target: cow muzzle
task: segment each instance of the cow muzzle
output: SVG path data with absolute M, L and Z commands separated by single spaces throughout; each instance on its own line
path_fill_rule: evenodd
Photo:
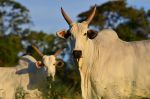
M 74 58 L 79 59 L 80 59 L 82 55 L 82 51 L 80 50 L 73 50 L 73 54 Z

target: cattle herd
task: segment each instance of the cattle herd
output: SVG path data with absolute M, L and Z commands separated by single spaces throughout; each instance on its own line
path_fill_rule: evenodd
M 83 99 L 134 99 L 134 97 L 145 99 L 150 99 L 150 40 L 137 41 L 129 42 L 124 41 L 119 38 L 116 32 L 110 29 L 105 29 L 98 32 L 94 30 L 89 29 L 88 26 L 92 20 L 96 12 L 96 5 L 92 11 L 91 15 L 84 21 L 80 23 L 73 22 L 66 12 L 61 7 L 61 12 L 64 18 L 69 26 L 69 30 L 61 30 L 56 33 L 58 37 L 65 39 L 70 39 L 70 44 L 74 44 L 71 49 L 73 49 L 72 53 L 77 62 L 78 62 L 81 79 L 81 90 Z M 60 62 L 55 59 L 63 49 L 58 50 L 54 55 L 45 55 L 39 51 L 36 46 L 32 45 L 33 49 L 42 57 L 42 61 L 37 61 L 33 56 L 27 55 L 23 56 L 20 62 L 21 66 L 11 67 L 0 67 L 0 99 L 15 99 L 15 89 L 21 85 L 28 94 L 28 99 L 39 99 L 36 94 L 40 95 L 42 93 L 38 90 L 43 89 L 46 82 L 47 77 L 51 76 L 53 81 L 55 78 L 56 65 Z

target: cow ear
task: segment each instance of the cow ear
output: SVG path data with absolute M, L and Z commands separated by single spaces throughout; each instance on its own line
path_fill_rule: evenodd
M 56 33 L 57 36 L 61 38 L 66 39 L 71 35 L 68 33 L 67 32 L 65 29 L 63 29 L 57 32 Z
M 36 67 L 39 68 L 43 67 L 43 65 L 41 61 L 36 61 L 38 62 L 35 62 Z
M 65 39 L 66 30 L 64 29 L 62 30 L 61 30 L 57 32 L 56 33 L 57 36 L 61 38 Z
M 88 30 L 87 33 L 87 37 L 90 39 L 94 39 L 98 34 L 98 32 L 94 30 Z

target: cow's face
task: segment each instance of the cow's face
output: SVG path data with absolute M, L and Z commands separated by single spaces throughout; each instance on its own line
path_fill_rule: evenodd
M 32 45 L 32 48 L 42 57 L 42 61 L 39 61 L 35 62 L 35 65 L 37 68 L 46 67 L 47 71 L 47 74 L 49 75 L 47 75 L 49 79 L 49 76 L 51 76 L 54 82 L 54 78 L 56 70 L 56 65 L 58 68 L 62 68 L 60 67 L 64 66 L 64 62 L 60 60 L 58 61 L 56 61 L 57 54 L 58 56 L 64 48 L 58 50 L 52 55 L 45 55 L 34 45 Z
M 87 19 L 89 20 L 84 21 L 81 23 L 75 23 L 71 21 L 71 20 L 64 11 L 65 10 L 61 9 L 62 13 L 62 14 L 69 25 L 70 26 L 69 30 L 65 31 L 67 30 L 64 30 L 57 32 L 57 35 L 62 38 L 66 39 L 70 37 L 71 37 L 71 41 L 74 42 L 75 45 L 73 46 L 74 48 L 74 53 L 73 53 L 75 57 L 76 58 L 80 58 L 82 56 L 82 52 L 86 47 L 89 43 L 87 42 L 93 39 L 97 36 L 97 32 L 88 29 L 88 25 L 94 16 L 96 9 L 96 7 L 94 7 L 93 11 L 89 18 Z
M 48 76 L 52 76 L 55 75 L 56 67 L 56 59 L 54 55 L 49 55 L 51 56 L 44 55 L 43 58 L 43 63 L 46 68 L 47 68 Z
M 87 26 L 86 22 L 81 22 L 83 23 L 72 23 L 72 24 L 68 30 L 67 31 L 65 30 L 57 32 L 57 35 L 62 38 L 67 39 L 68 37 L 71 42 L 70 41 L 71 46 L 72 44 L 71 49 L 75 50 L 73 52 L 73 54 L 75 58 L 79 58 L 82 57 L 82 50 L 84 45 L 84 48 L 86 44 L 88 39 L 87 34 L 88 28 L 88 24 Z
M 74 50 L 79 51 L 80 51 L 84 48 L 82 47 L 85 46 L 87 42 L 88 38 L 87 36 L 88 24 L 87 26 L 86 22 L 81 22 L 83 23 L 73 23 L 71 27 L 68 31 L 70 31 L 70 32 L 72 36 L 71 40 L 75 45 L 74 46 Z

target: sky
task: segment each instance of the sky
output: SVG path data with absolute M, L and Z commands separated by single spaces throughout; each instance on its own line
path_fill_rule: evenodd
M 60 11 L 61 6 L 71 18 L 73 21 L 77 21 L 77 15 L 82 12 L 89 10 L 91 6 L 95 5 L 95 4 L 99 5 L 104 3 L 110 0 L 15 0 L 21 3 L 23 5 L 27 7 L 30 11 L 31 20 L 33 21 L 33 25 L 30 28 L 33 30 L 39 31 L 43 31 L 47 33 L 54 33 L 61 29 L 66 28 L 66 29 L 68 28 L 68 24 L 66 22 L 63 18 Z M 141 8 L 142 7 L 146 10 L 150 9 L 149 3 L 150 5 L 150 0 L 128 0 L 128 2 L 129 6 L 133 6 L 137 8 Z

